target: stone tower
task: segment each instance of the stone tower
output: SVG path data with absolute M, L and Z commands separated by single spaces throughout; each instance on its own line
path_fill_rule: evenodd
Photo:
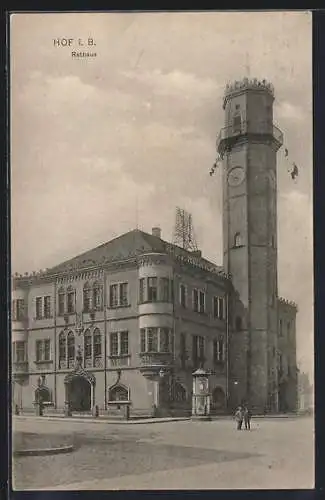
M 276 376 L 277 320 L 277 225 L 276 154 L 282 143 L 282 133 L 273 125 L 273 109 L 274 93 L 273 86 L 264 80 L 260 81 L 246 78 L 226 87 L 223 104 L 225 115 L 225 127 L 220 131 L 216 147 L 223 160 L 223 243 L 224 267 L 227 273 L 231 274 L 234 288 L 238 294 L 244 313 L 233 318 L 233 337 L 230 346 L 230 357 L 236 356 L 231 375 L 241 387 L 241 394 L 256 411 L 263 411 L 265 407 L 277 411 Z

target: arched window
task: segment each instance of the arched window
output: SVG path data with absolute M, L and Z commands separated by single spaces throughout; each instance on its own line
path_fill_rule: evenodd
M 91 303 L 91 299 L 92 291 L 90 286 L 88 282 L 87 281 L 84 285 L 83 290 L 83 308 L 84 312 L 89 312 L 91 309 L 92 304 Z
M 101 357 L 102 352 L 101 339 L 101 334 L 99 329 L 97 327 L 94 331 L 94 354 L 95 358 L 100 357 Z
M 235 322 L 236 330 L 238 331 L 242 330 L 242 318 L 239 316 L 237 316 Z
M 84 334 L 84 358 L 87 359 L 91 359 L 92 357 L 92 337 L 91 333 L 89 329 L 87 329 Z
M 63 287 L 61 287 L 58 291 L 58 315 L 62 315 L 61 316 L 65 314 L 65 291 Z
M 75 340 L 74 335 L 72 331 L 69 331 L 67 338 L 67 344 L 68 358 L 68 362 L 70 366 L 74 361 L 75 359 Z
M 75 311 L 75 291 L 71 285 L 70 285 L 67 290 L 67 313 L 69 314 L 73 314 Z
M 117 385 L 109 389 L 109 401 L 128 401 L 129 399 L 129 392 L 126 387 L 125 387 L 121 385 Z
M 242 240 L 240 232 L 236 232 L 238 233 L 235 233 L 234 238 L 234 247 L 238 247 L 242 246 Z
M 61 332 L 59 336 L 59 362 L 66 361 L 67 349 L 66 335 L 65 332 Z
M 97 310 L 102 310 L 103 304 L 103 289 L 102 285 L 97 282 L 95 282 L 93 286 L 93 297 L 94 309 Z

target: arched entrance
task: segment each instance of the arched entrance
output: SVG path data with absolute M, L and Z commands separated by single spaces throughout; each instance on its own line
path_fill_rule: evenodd
M 212 411 L 216 413 L 221 413 L 225 411 L 226 407 L 226 399 L 224 390 L 220 387 L 215 387 L 213 391 L 212 392 Z
M 81 370 L 80 371 L 71 373 L 67 375 L 65 379 L 66 395 L 66 401 L 69 405 L 70 411 L 87 412 L 91 410 L 94 403 L 94 393 L 95 379 L 93 375 Z

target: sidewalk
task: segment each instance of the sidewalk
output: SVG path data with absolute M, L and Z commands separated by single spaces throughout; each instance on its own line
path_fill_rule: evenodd
M 95 418 L 89 417 L 75 417 L 53 416 L 45 415 L 41 417 L 34 415 L 20 415 L 18 416 L 14 415 L 12 420 L 20 420 L 47 421 L 70 422 L 83 423 L 90 422 L 88 423 L 111 424 L 133 425 L 136 424 L 149 424 L 169 422 L 176 421 L 183 421 L 190 420 L 190 417 L 181 417 L 149 418 L 124 420 L 120 419 L 115 419 L 104 417 L 99 417 Z
M 42 417 L 30 414 L 32 415 L 13 415 L 13 420 L 30 420 L 43 422 L 48 421 L 85 423 L 112 424 L 130 425 L 141 424 L 148 424 L 163 423 L 183 421 L 187 421 L 191 420 L 191 417 L 174 417 L 138 418 L 126 420 L 109 418 L 104 416 L 94 417 L 71 417 L 44 415 Z M 301 418 L 301 416 L 294 414 L 276 414 L 272 415 L 256 415 L 251 418 L 255 419 L 276 419 Z M 221 415 L 219 416 L 212 416 L 211 421 L 226 420 L 233 420 L 234 417 L 230 415 Z

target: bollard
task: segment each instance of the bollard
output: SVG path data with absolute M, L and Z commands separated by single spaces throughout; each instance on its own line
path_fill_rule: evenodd
M 126 407 L 126 410 L 125 414 L 126 420 L 129 420 L 130 416 L 130 408 L 128 404 Z
M 64 416 L 66 417 L 70 417 L 72 416 L 70 404 L 71 403 L 67 402 L 65 403 L 64 412 Z
M 97 417 L 95 418 L 99 417 L 99 409 L 98 405 L 96 405 L 93 407 L 93 411 L 92 412 L 94 417 Z

